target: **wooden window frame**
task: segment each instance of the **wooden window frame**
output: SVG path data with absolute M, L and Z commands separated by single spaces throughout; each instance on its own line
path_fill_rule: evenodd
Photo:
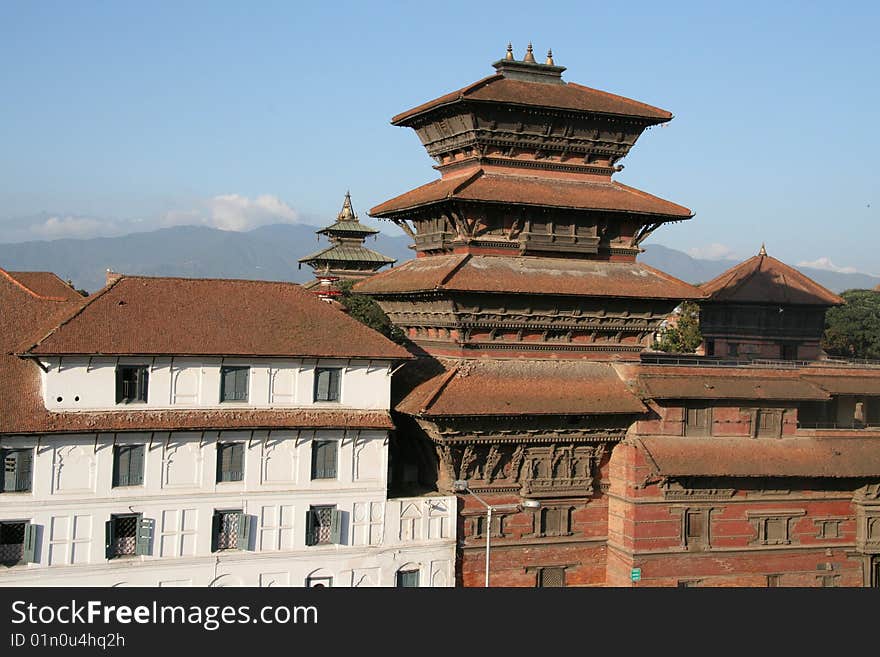
M 231 366 L 222 366 L 220 372 L 220 403 L 247 403 L 249 400 L 250 370 L 250 366 Z M 235 374 L 236 381 L 233 385 L 231 396 L 227 387 L 227 375 Z M 244 371 L 244 392 L 238 391 L 238 375 Z
M 316 367 L 314 373 L 313 403 L 341 403 L 342 374 L 342 367 Z M 320 378 L 324 373 L 331 377 L 327 387 L 326 395 L 321 394 L 320 385 Z

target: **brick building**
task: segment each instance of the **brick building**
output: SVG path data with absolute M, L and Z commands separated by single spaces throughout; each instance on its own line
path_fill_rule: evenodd
M 509 53 L 494 65 L 496 74 L 393 117 L 392 124 L 414 128 L 442 177 L 376 206 L 369 214 L 393 221 L 412 237 L 418 258 L 357 284 L 356 290 L 374 297 L 409 338 L 422 358 L 402 370 L 396 384 L 398 479 L 451 492 L 459 480 L 496 509 L 489 527 L 485 508 L 467 492 L 459 498 L 459 584 L 483 585 L 486 536 L 492 539 L 491 586 L 716 585 L 857 585 L 877 583 L 876 553 L 880 550 L 880 439 L 869 423 L 880 388 L 880 369 L 818 359 L 824 310 L 841 299 L 764 253 L 699 289 L 639 263 L 640 243 L 662 225 L 692 218 L 688 209 L 611 179 L 643 130 L 673 118 L 666 110 L 563 80 L 551 54 L 538 64 L 530 46 L 522 62 Z M 724 355 L 673 359 L 645 352 L 662 321 L 684 299 L 705 304 L 710 346 Z M 736 342 L 748 343 L 745 360 L 732 349 Z

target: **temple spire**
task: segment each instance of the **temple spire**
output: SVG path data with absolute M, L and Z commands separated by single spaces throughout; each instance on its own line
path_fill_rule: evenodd
M 527 51 L 523 61 L 529 63 L 536 63 L 533 52 L 533 47 L 530 42 L 527 47 Z
M 552 49 L 548 49 L 547 58 L 545 62 L 546 65 L 555 66 L 552 53 Z
M 341 212 L 337 215 L 337 221 L 358 221 L 357 216 L 353 210 L 351 200 L 350 193 L 347 189 Z
M 767 253 L 764 242 L 762 244 L 758 255 L 761 256 L 767 256 Z
M 513 49 L 512 44 L 510 41 L 507 46 L 507 52 L 506 50 L 505 60 L 514 60 Z

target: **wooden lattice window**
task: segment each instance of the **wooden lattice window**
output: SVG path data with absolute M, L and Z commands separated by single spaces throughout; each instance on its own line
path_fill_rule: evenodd
M 105 551 L 107 560 L 120 557 L 151 554 L 155 520 L 148 518 L 143 518 L 141 514 L 120 514 L 111 516 L 110 520 L 105 523 Z
M 541 568 L 538 572 L 538 587 L 565 587 L 565 567 L 548 567 L 546 568 Z
M 5 521 L 0 523 L 0 565 L 11 566 L 21 563 L 35 562 L 36 538 L 36 526 L 25 521 Z
M 319 506 L 311 506 L 307 513 L 306 532 L 306 545 L 337 544 L 341 543 L 342 513 L 333 505 L 321 505 Z

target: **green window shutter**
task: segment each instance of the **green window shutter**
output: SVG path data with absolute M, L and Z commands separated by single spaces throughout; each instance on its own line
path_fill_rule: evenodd
M 234 370 L 225 367 L 222 371 L 221 384 L 221 401 L 229 401 L 233 399 L 234 389 L 235 389 L 234 374 Z
M 239 481 L 243 480 L 244 443 L 234 443 L 231 447 L 230 469 L 229 476 L 229 480 L 234 481 Z
M 39 533 L 38 526 L 30 523 L 26 523 L 25 526 L 23 546 L 23 557 L 22 559 L 24 563 L 37 563 L 36 556 L 38 535 Z
M 139 517 L 137 525 L 136 544 L 135 555 L 148 555 L 152 554 L 152 546 L 154 534 L 155 520 L 151 518 L 147 518 Z
M 105 522 L 105 556 L 108 560 L 113 557 L 113 537 L 114 533 L 113 520 L 112 519 Z
M 123 368 L 117 367 L 115 372 L 116 376 L 116 403 L 122 403 L 124 394 L 123 389 Z
M 220 518 L 219 513 L 215 512 L 212 518 L 212 527 L 211 552 L 216 552 L 218 547 L 218 542 L 220 527 Z
M 249 368 L 240 368 L 236 370 L 235 385 L 235 399 L 239 401 L 247 401 L 248 397 L 248 380 Z
M 240 512 L 238 515 L 238 519 L 237 548 L 244 550 L 251 550 L 251 530 L 254 517 Z
M 307 511 L 306 522 L 306 531 L 305 544 L 308 546 L 315 545 L 315 522 L 314 513 L 311 509 Z
M 336 544 L 341 544 L 341 538 L 343 519 L 343 512 L 337 509 L 333 509 L 331 512 L 331 543 Z
M 144 458 L 145 446 L 141 445 L 129 447 L 129 456 L 128 479 L 129 485 L 143 485 Z
M 327 401 L 329 397 L 329 391 L 330 379 L 328 370 L 322 370 L 316 370 L 315 379 L 315 401 Z
M 124 446 L 116 446 L 114 449 L 114 486 L 125 486 L 129 485 L 129 472 L 130 452 L 128 448 Z
M 329 371 L 329 388 L 328 401 L 339 401 L 340 397 L 340 369 L 333 369 Z
M 17 460 L 15 488 L 16 491 L 31 491 L 32 472 L 33 449 L 25 449 L 17 452 Z
M 225 461 L 226 456 L 225 451 L 225 445 L 221 443 L 217 443 L 216 450 L 216 481 L 219 482 L 224 481 Z
M 138 382 L 137 399 L 140 401 L 147 402 L 148 396 L 148 385 L 149 375 L 147 367 L 142 367 L 138 369 Z
M 324 441 L 321 448 L 322 478 L 336 478 L 337 472 L 337 448 L 338 446 L 336 441 Z

